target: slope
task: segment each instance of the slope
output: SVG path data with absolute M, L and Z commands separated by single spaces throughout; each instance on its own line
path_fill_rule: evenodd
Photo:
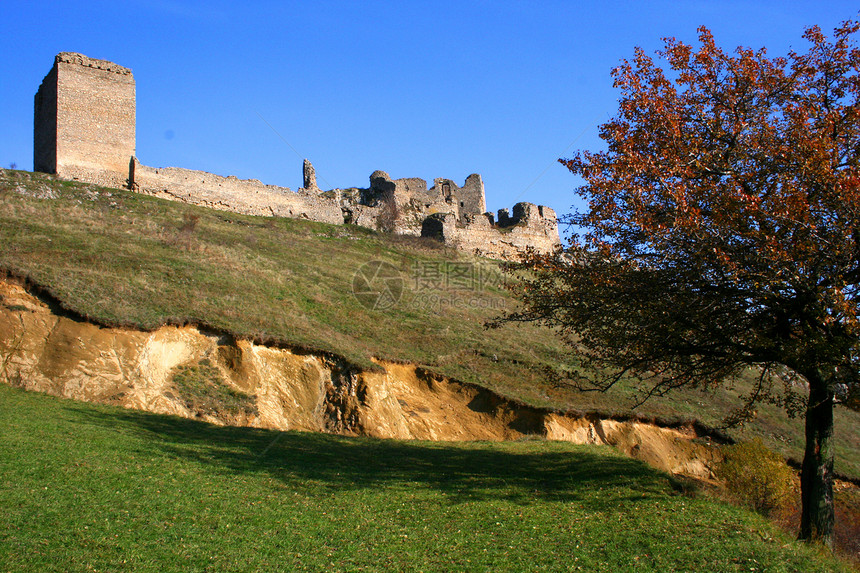
M 625 416 L 634 393 L 630 388 L 607 394 L 582 394 L 551 384 L 544 371 L 577 360 L 550 332 L 530 325 L 486 331 L 482 324 L 515 302 L 504 289 L 504 278 L 495 262 L 478 259 L 425 240 L 394 237 L 355 227 L 328 225 L 299 220 L 253 217 L 165 201 L 122 190 L 101 188 L 19 171 L 0 170 L 0 268 L 13 276 L 25 277 L 67 308 L 100 324 L 152 329 L 162 325 L 192 323 L 260 342 L 333 354 L 360 368 L 377 369 L 372 359 L 412 363 L 453 379 L 483 386 L 507 398 L 533 406 Z M 742 385 L 733 391 L 704 394 L 689 392 L 651 401 L 637 411 L 639 417 L 672 421 L 696 418 L 715 426 L 737 403 L 736 395 L 745 391 Z M 799 458 L 803 427 L 772 408 L 763 407 L 756 422 L 732 436 L 761 435 L 774 450 Z M 841 410 L 838 422 L 838 471 L 849 476 L 860 476 L 859 414 Z

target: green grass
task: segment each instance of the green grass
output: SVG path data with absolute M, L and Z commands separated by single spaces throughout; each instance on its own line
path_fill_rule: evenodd
M 527 324 L 486 331 L 482 324 L 517 303 L 502 286 L 497 264 L 422 241 L 379 234 L 361 227 L 329 225 L 300 220 L 253 217 L 161 200 L 131 192 L 57 180 L 45 175 L 0 169 L 0 270 L 27 277 L 47 288 L 69 308 L 102 323 L 154 328 L 168 322 L 198 321 L 243 337 L 271 340 L 335 354 L 356 365 L 373 368 L 372 357 L 419 363 L 434 372 L 486 387 L 506 397 L 536 406 L 617 415 L 628 414 L 635 391 L 623 386 L 607 394 L 577 392 L 553 386 L 544 378 L 545 367 L 571 366 L 578 358 L 549 331 Z M 716 426 L 749 390 L 742 382 L 735 391 L 705 394 L 691 390 L 652 400 L 638 410 L 640 416 L 674 420 L 697 419 Z M 395 307 L 383 311 L 366 309 L 352 291 L 354 274 L 372 260 L 393 264 L 403 280 L 403 296 Z M 743 439 L 760 436 L 769 448 L 797 459 L 802 456 L 803 428 L 800 420 L 788 420 L 776 407 L 762 405 L 757 421 L 731 435 Z M 860 478 L 860 414 L 842 409 L 836 417 L 837 472 Z M 458 270 L 475 270 L 474 280 L 437 284 L 434 273 L 447 267 L 449 278 Z
M 188 408 L 200 414 L 208 414 L 225 413 L 229 415 L 246 414 L 255 414 L 257 410 L 254 397 L 239 391 L 235 390 L 226 384 L 220 371 L 205 360 L 197 364 L 180 366 L 175 369 L 171 380 L 173 388 L 180 399 L 184 401 Z
M 682 492 L 671 478 L 609 449 L 535 440 L 517 442 L 441 444 L 339 437 L 329 435 L 214 426 L 196 421 L 70 401 L 0 386 L 0 507 L 0 571 L 608 571 L 847 571 L 849 567 L 794 541 L 756 514 Z

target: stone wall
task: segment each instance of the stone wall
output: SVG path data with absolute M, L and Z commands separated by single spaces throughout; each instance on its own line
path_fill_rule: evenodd
M 336 197 L 326 197 L 316 192 L 293 192 L 288 188 L 265 184 L 255 179 L 245 180 L 232 176 L 225 177 L 205 172 L 172 167 L 156 168 L 145 166 L 136 158 L 132 158 L 129 179 L 132 190 L 159 197 L 219 209 L 254 215 L 301 218 L 340 225 L 345 221 Z
M 477 174 L 470 174 L 462 187 L 457 186 L 454 182 L 448 179 L 435 179 L 433 191 L 446 203 L 455 207 L 459 213 L 458 218 L 462 221 L 463 216 L 469 214 L 481 214 L 486 212 L 484 185 L 481 176 Z
M 465 216 L 482 214 L 485 210 L 484 186 L 480 174 L 470 174 L 461 188 L 453 180 L 442 178 L 434 178 L 434 186 L 428 189 L 426 180 L 418 178 L 409 178 L 393 179 L 384 171 L 375 171 L 370 177 L 370 187 L 367 191 L 367 203 L 372 204 L 383 203 L 393 201 L 393 208 L 396 212 L 396 223 L 393 230 L 398 233 L 417 236 L 421 234 L 424 220 L 430 215 L 438 213 L 452 213 L 459 223 L 465 223 Z
M 63 178 L 80 180 L 114 187 L 127 186 L 129 159 L 135 154 L 135 83 L 131 70 L 108 61 L 90 58 L 76 53 L 64 52 L 57 55 L 52 69 L 42 82 L 35 99 L 34 170 L 55 173 Z
M 528 203 L 516 204 L 513 216 L 501 209 L 498 222 L 486 210 L 484 187 L 480 174 L 469 175 L 461 187 L 450 179 L 436 178 L 432 188 L 421 178 L 392 179 L 384 170 L 371 173 L 369 188 L 319 190 L 314 169 L 308 160 L 303 161 L 303 187 L 294 192 L 284 187 L 176 167 L 156 168 L 145 166 L 135 156 L 135 84 L 131 70 L 107 61 L 89 58 L 80 54 L 64 52 L 57 55 L 52 70 L 46 75 L 35 97 L 34 141 L 34 170 L 111 187 L 124 187 L 153 196 L 252 215 L 301 218 L 335 224 L 349 223 L 399 234 L 435 236 L 452 245 L 490 257 L 506 258 L 529 246 L 545 253 L 560 243 L 554 211 Z
M 491 213 L 465 212 L 466 205 L 483 205 L 484 197 L 470 199 L 461 189 L 484 191 L 480 176 L 473 174 L 462 188 L 447 179 L 436 179 L 434 187 L 428 189 L 425 180 L 417 178 L 393 179 L 381 170 L 370 175 L 370 187 L 321 191 L 316 187 L 313 166 L 307 159 L 303 164 L 304 187 L 295 192 L 288 188 L 264 184 L 257 180 L 243 180 L 232 176 L 224 177 L 205 172 L 171 167 L 165 168 L 147 167 L 133 157 L 129 177 L 132 190 L 162 198 L 252 215 L 300 218 L 335 224 L 348 223 L 407 235 L 435 237 L 460 249 L 493 258 L 512 258 L 521 250 L 530 247 L 547 253 L 560 243 L 555 213 L 552 209 L 528 203 L 515 204 L 512 217 L 506 209 L 498 211 L 498 224 Z
M 530 203 L 517 203 L 514 207 L 514 217 L 508 217 L 506 208 L 499 211 L 500 223 L 495 223 L 492 213 L 485 213 L 478 215 L 466 215 L 462 223 L 451 213 L 438 213 L 427 218 L 422 226 L 422 235 L 437 238 L 462 250 L 497 259 L 514 259 L 520 251 L 531 248 L 543 253 L 548 253 L 561 244 L 558 229 L 556 213 L 548 207 L 535 205 Z

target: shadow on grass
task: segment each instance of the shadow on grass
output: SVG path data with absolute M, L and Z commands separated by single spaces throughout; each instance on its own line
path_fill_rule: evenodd
M 622 501 L 637 501 L 668 495 L 668 477 L 639 462 L 607 451 L 560 451 L 560 444 L 538 441 L 516 444 L 411 442 L 365 438 L 355 438 L 308 432 L 284 432 L 238 427 L 222 427 L 186 419 L 131 410 L 101 411 L 69 404 L 66 408 L 79 421 L 143 438 L 144 445 L 138 453 L 145 455 L 166 455 L 237 474 L 264 474 L 279 480 L 286 487 L 311 491 L 349 491 L 383 487 L 410 489 L 431 488 L 443 493 L 452 503 L 490 499 L 524 503 L 538 499 L 586 503 L 595 509 L 607 508 Z

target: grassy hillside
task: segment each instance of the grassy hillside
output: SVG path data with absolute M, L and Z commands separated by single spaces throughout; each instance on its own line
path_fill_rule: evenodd
M 668 477 L 605 447 L 588 447 L 537 440 L 507 443 L 438 444 L 334 437 L 329 435 L 216 427 L 195 421 L 69 401 L 0 386 L 0 461 L 4 479 L 0 494 L 0 571 L 553 571 L 848 571 L 848 567 L 795 542 L 756 514 L 682 493 Z
M 358 365 L 373 368 L 372 357 L 414 362 L 459 380 L 480 384 L 501 394 L 532 405 L 619 415 L 627 414 L 633 391 L 622 387 L 610 394 L 578 393 L 547 383 L 543 371 L 577 359 L 551 332 L 527 324 L 486 331 L 482 323 L 516 304 L 506 291 L 497 264 L 418 239 L 392 237 L 357 227 L 329 225 L 300 220 L 253 217 L 161 200 L 130 192 L 56 180 L 44 175 L 0 169 L 0 270 L 26 277 L 43 286 L 69 308 L 101 323 L 153 328 L 168 322 L 196 321 L 243 336 L 335 353 Z M 689 392 L 651 401 L 638 410 L 638 415 L 676 420 L 696 418 L 716 426 L 746 389 L 741 385 L 733 391 L 708 394 Z M 761 406 L 759 419 L 745 430 L 732 432 L 735 437 L 761 436 L 772 449 L 799 459 L 803 440 L 802 423 L 788 420 L 775 407 Z M 841 410 L 837 420 L 837 471 L 860 478 L 860 414 Z M 403 289 L 396 305 L 382 309 L 367 308 L 377 291 L 354 296 L 363 287 L 356 277 L 372 278 L 381 261 L 389 274 L 374 283 Z

